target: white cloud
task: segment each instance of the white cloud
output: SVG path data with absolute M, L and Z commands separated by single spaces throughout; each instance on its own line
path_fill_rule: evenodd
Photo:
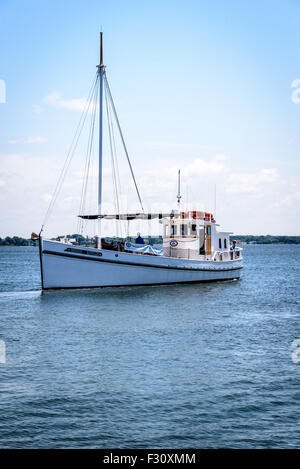
M 285 196 L 282 200 L 275 204 L 275 206 L 280 207 L 291 207 L 297 205 L 299 209 L 300 207 L 300 192 L 296 192 L 296 193 L 291 194 L 286 197 Z
M 36 114 L 39 114 L 43 112 L 43 107 L 41 105 L 37 104 L 33 104 L 32 106 L 33 110 Z
M 224 154 L 217 154 L 214 159 L 217 161 L 225 161 L 230 159 L 230 157 Z
M 204 177 L 213 178 L 217 175 L 224 174 L 229 171 L 225 161 L 229 158 L 224 155 L 218 155 L 211 160 L 206 160 L 198 158 L 194 159 L 194 161 L 184 167 L 184 174 L 188 177 Z
M 265 168 L 252 172 L 236 172 L 230 163 L 230 158 L 226 155 L 217 155 L 210 159 L 196 158 L 185 164 L 181 170 L 181 187 L 184 194 L 184 204 L 192 202 L 195 207 L 201 205 L 200 209 L 205 208 L 204 205 L 212 207 L 213 203 L 214 184 L 217 184 L 217 193 L 224 192 L 235 197 L 242 194 L 250 196 L 261 197 L 268 194 L 278 187 L 279 184 L 283 184 L 276 168 Z M 169 164 L 167 160 L 163 160 L 154 167 L 144 170 L 142 176 L 138 178 L 142 191 L 148 202 L 158 205 L 164 202 L 170 205 L 174 202 L 176 189 L 178 168 L 173 165 Z
M 65 203 L 69 203 L 73 204 L 73 202 L 80 202 L 80 199 L 82 199 L 78 196 L 68 196 L 63 199 L 64 204 Z
M 6 103 L 6 85 L 5 80 L 1 79 L 0 80 L 0 103 Z
M 156 160 L 155 165 L 144 167 L 140 175 L 137 174 L 137 179 L 144 205 L 147 206 L 147 210 L 169 210 L 176 207 L 178 169 L 181 169 L 181 191 L 184 196 L 182 202 L 182 207 L 189 205 L 190 209 L 197 209 L 202 210 L 212 205 L 212 198 L 214 183 L 225 180 L 230 169 L 227 163 L 228 157 L 224 155 L 219 155 L 209 159 L 195 158 L 175 166 L 173 159 Z M 132 202 L 136 203 L 136 198 L 132 197 Z M 130 192 L 135 196 L 133 187 Z
M 163 149 L 163 150 L 170 149 L 174 150 L 175 149 L 180 149 L 198 151 L 201 149 L 205 149 L 206 150 L 210 149 L 210 146 L 197 143 L 189 143 L 162 141 L 150 141 L 152 142 L 147 142 L 147 146 L 148 145 L 155 148 L 160 150 Z
M 4 185 L 0 191 L 0 211 L 2 219 L 0 236 L 18 234 L 22 236 L 29 236 L 32 231 L 38 232 L 42 224 L 63 166 L 64 156 L 47 155 L 37 156 L 29 153 L 0 154 L 0 185 Z M 82 166 L 82 162 L 79 157 L 73 161 L 47 226 L 51 234 L 55 235 L 76 230 L 78 218 L 79 200 L 81 193 L 82 178 L 76 175 Z M 95 206 L 97 201 L 95 197 Z
M 52 197 L 52 195 L 47 193 L 44 193 L 42 197 L 45 202 L 47 203 L 51 201 Z
M 20 143 L 20 140 L 18 139 L 11 139 L 6 142 L 9 144 L 14 145 Z
M 297 88 L 292 92 L 291 96 L 291 99 L 294 104 L 299 104 L 300 102 L 300 78 L 298 78 L 293 81 L 291 85 L 292 88 Z
M 230 170 L 225 161 L 229 159 L 226 155 L 218 155 L 210 160 L 200 159 L 202 158 L 196 158 L 181 167 L 181 171 L 183 179 L 196 178 L 208 178 L 215 181 L 216 176 L 224 174 Z M 172 181 L 177 180 L 177 173 L 180 166 L 176 166 L 167 160 L 161 160 L 161 164 L 145 171 L 147 178 L 152 178 L 156 182 L 160 179 L 169 180 L 172 184 Z
M 25 139 L 24 143 L 27 144 L 44 143 L 45 141 L 45 139 L 41 136 L 28 136 L 26 140 Z
M 278 182 L 279 180 L 278 170 L 275 168 L 265 168 L 267 169 L 262 169 L 258 174 L 258 183 L 262 183 L 266 182 L 267 183 Z
M 69 110 L 82 111 L 88 107 L 88 101 L 84 98 L 64 99 L 59 92 L 55 91 L 43 98 L 43 103 L 49 106 L 53 107 L 57 109 L 65 109 Z M 91 112 L 96 103 L 91 103 L 89 110 Z
M 7 143 L 13 145 L 25 143 L 23 144 L 29 144 L 44 143 L 45 141 L 44 137 L 40 136 L 29 136 L 23 141 L 19 139 L 11 139 L 7 141 Z
M 276 168 L 266 168 L 254 173 L 234 173 L 230 175 L 228 179 L 228 183 L 225 183 L 226 191 L 230 193 L 240 194 L 253 193 L 260 196 L 262 192 L 264 192 L 265 185 L 279 183 L 280 179 Z
M 214 202 L 214 183 L 217 182 L 217 219 L 221 224 L 222 228 L 241 233 L 257 233 L 292 234 L 300 230 L 298 210 L 300 203 L 299 185 L 292 187 L 293 180 L 283 181 L 276 168 L 255 168 L 249 172 L 237 170 L 238 166 L 227 157 L 216 156 L 208 159 L 200 158 L 188 159 L 181 165 L 182 183 L 182 208 L 213 210 Z M 1 166 L 0 175 L 0 209 L 2 216 L 2 235 L 18 234 L 22 236 L 35 231 L 39 230 L 62 168 L 64 158 L 46 154 L 42 158 L 28 154 L 8 154 L 0 155 Z M 148 165 L 136 172 L 136 178 L 146 210 L 169 210 L 176 207 L 177 179 L 178 167 L 171 158 L 156 160 L 155 165 Z M 75 232 L 78 220 L 79 198 L 81 194 L 82 172 L 83 163 L 79 156 L 72 164 L 54 209 L 46 234 L 54 235 Z M 121 186 L 121 209 L 125 211 L 138 210 L 138 201 L 130 178 L 129 171 L 125 164 L 120 167 Z M 107 213 L 114 211 L 111 178 L 111 168 L 105 167 L 103 182 L 103 208 Z M 94 213 L 97 208 L 97 167 L 93 168 L 85 213 Z M 110 231 L 115 229 L 115 225 L 110 223 L 102 227 Z M 89 222 L 87 230 L 94 231 L 94 222 Z M 148 228 L 148 224 L 140 228 L 144 233 Z M 278 211 L 282 211 L 279 221 Z

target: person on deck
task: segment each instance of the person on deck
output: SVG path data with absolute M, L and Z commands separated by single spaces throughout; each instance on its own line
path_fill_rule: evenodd
M 235 250 L 236 248 L 236 240 L 232 240 L 232 243 L 230 247 L 230 250 Z
M 232 244 L 230 246 L 230 255 L 232 261 L 234 257 L 235 248 L 236 250 L 236 240 L 232 240 Z
M 140 233 L 137 233 L 137 237 L 135 241 L 136 244 L 145 244 L 144 240 L 141 236 Z

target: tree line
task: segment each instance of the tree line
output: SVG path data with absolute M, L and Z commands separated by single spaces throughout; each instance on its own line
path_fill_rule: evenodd
M 29 238 L 24 238 L 16 236 L 11 237 L 7 236 L 8 237 L 2 238 L 0 236 L 0 246 L 36 246 L 38 245 L 38 241 L 33 241 Z
M 235 235 L 230 238 L 235 239 L 239 242 L 244 242 L 248 244 L 300 244 L 300 236 L 284 236 L 262 235 L 258 236 L 252 235 Z M 29 238 L 24 238 L 16 236 L 10 237 L 8 236 L 4 238 L 0 238 L 0 246 L 38 246 L 38 241 L 33 241 Z M 60 236 L 51 239 L 58 240 L 63 238 L 74 239 L 80 245 L 92 245 L 96 244 L 96 237 L 88 238 L 78 234 L 70 234 L 66 236 Z M 162 244 L 162 236 L 150 236 L 143 238 L 147 244 L 156 245 Z M 111 237 L 106 237 L 104 241 L 113 242 L 123 241 L 123 238 Z M 135 237 L 129 237 L 125 239 L 134 243 L 135 241 Z
M 300 244 L 300 236 L 284 236 L 262 235 L 257 236 L 251 235 L 235 235 L 230 238 L 236 239 L 237 241 L 244 242 L 251 244 Z
M 38 241 L 33 241 L 29 238 L 24 238 L 16 236 L 10 237 L 8 236 L 4 238 L 0 238 L 0 246 L 38 246 Z M 96 237 L 85 237 L 79 234 L 70 234 L 66 235 L 62 235 L 51 239 L 59 241 L 64 238 L 70 239 L 74 239 L 79 245 L 91 245 L 91 246 L 96 244 Z M 144 237 L 145 243 L 153 245 L 162 244 L 162 236 L 150 236 L 148 237 Z M 106 242 L 114 242 L 123 241 L 123 238 L 113 237 L 108 237 L 104 238 Z M 126 240 L 134 243 L 136 238 L 134 237 L 127 237 Z

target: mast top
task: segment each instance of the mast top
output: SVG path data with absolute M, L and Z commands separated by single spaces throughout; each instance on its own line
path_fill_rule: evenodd
M 99 67 L 103 67 L 104 66 L 103 61 L 103 33 L 101 30 L 100 35 L 100 63 Z

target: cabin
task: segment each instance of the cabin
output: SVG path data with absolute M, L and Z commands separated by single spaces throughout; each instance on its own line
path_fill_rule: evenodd
M 186 212 L 179 212 L 175 213 L 168 218 L 163 218 L 160 222 L 163 226 L 163 256 L 172 257 L 203 260 L 222 260 L 229 257 L 230 249 L 230 241 L 229 237 L 231 232 L 218 231 L 216 222 L 212 213 L 197 211 L 190 211 Z

